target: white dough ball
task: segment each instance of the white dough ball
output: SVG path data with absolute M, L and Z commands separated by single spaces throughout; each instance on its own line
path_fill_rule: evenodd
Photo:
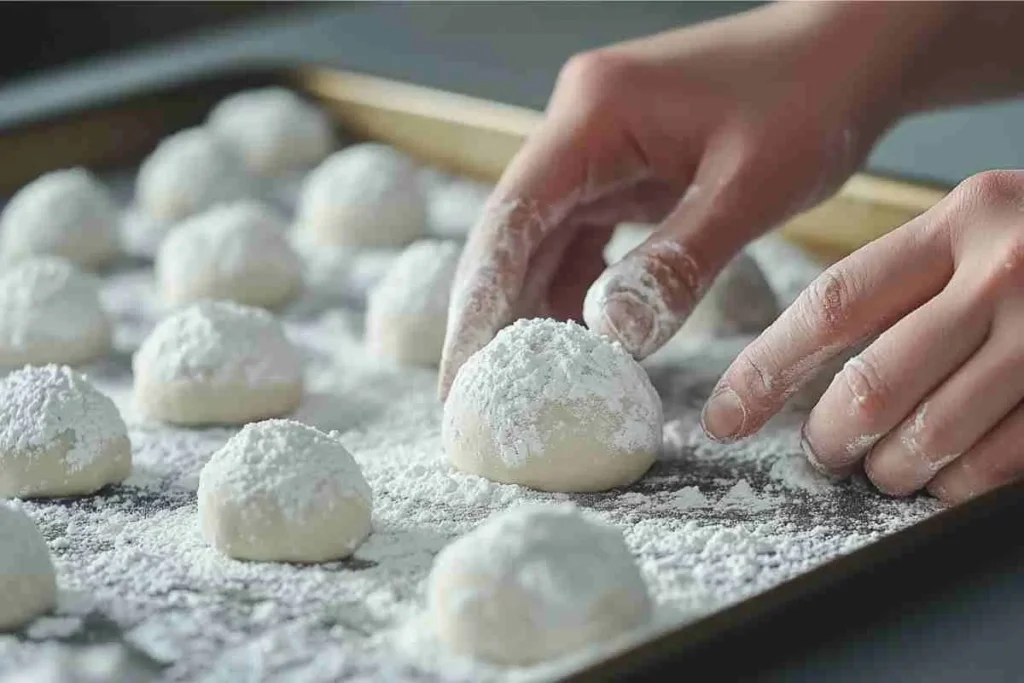
M 429 616 L 437 638 L 455 652 L 504 665 L 530 665 L 559 657 L 586 646 L 603 643 L 648 624 L 653 610 L 646 586 L 620 531 L 581 512 L 572 504 L 550 505 L 529 504 L 496 514 L 445 548 L 435 559 L 428 583 Z
M 306 425 L 290 420 L 270 420 L 246 426 L 215 453 L 202 470 L 198 492 L 199 514 L 203 535 L 211 545 L 230 557 L 258 561 L 299 562 L 321 562 L 349 557 L 371 532 L 372 494 L 357 463 L 337 438 Z
M 459 239 L 465 239 L 482 214 L 485 205 L 493 190 L 492 185 L 465 179 L 456 179 L 449 182 L 428 188 L 428 211 L 431 230 L 435 235 Z
M 288 339 L 280 322 L 265 310 L 224 301 L 195 303 L 162 320 L 144 341 L 133 358 L 135 401 L 144 415 L 165 422 L 184 425 L 237 424 L 288 414 L 298 406 L 303 394 L 302 359 L 298 350 Z
M 661 443 L 663 415 L 661 401 L 643 368 L 617 343 L 613 343 L 572 322 L 564 323 L 548 319 L 521 320 L 499 332 L 491 342 L 470 357 L 457 374 L 444 407 L 442 438 L 448 458 L 459 469 L 497 482 L 518 484 L 542 490 L 569 492 L 600 491 L 634 482 L 650 469 Z
M 76 168 L 47 173 L 21 189 L 11 198 L 0 215 L 0 255 L 7 262 L 38 254 L 47 254 L 62 257 L 87 268 L 93 268 L 106 264 L 119 254 L 119 221 L 118 210 L 105 187 L 85 169 Z
M 225 98 L 211 111 L 207 124 L 215 134 L 230 145 L 241 157 L 250 171 L 262 175 L 277 175 L 290 170 L 311 166 L 325 158 L 336 144 L 328 117 L 319 107 L 302 99 L 289 90 L 277 86 L 240 92 Z
M 79 271 L 69 262 L 53 257 L 35 257 L 19 262 L 0 274 L 0 367 L 10 369 L 29 364 L 61 363 L 78 364 L 93 360 L 108 353 L 111 347 L 111 324 L 101 305 L 98 284 L 94 278 Z
M 301 193 L 298 211 L 298 229 L 306 232 L 313 242 L 325 245 L 357 247 L 388 247 L 403 246 L 423 235 L 427 222 L 426 201 L 415 161 L 392 147 L 375 143 L 363 143 L 345 149 L 330 156 L 308 176 Z
M 148 218 L 173 223 L 222 202 L 243 198 L 251 194 L 254 189 L 241 161 L 231 148 L 205 128 L 191 128 L 179 132 L 164 139 L 142 163 L 137 177 L 135 190 L 136 204 Z
M 698 304 L 690 314 L 678 334 L 691 339 L 700 339 L 760 333 L 776 319 L 781 311 L 775 294 L 756 261 L 745 252 L 741 252 L 723 269 Z
M 272 309 L 280 307 L 294 299 L 302 289 L 302 263 L 286 238 L 286 223 L 270 207 L 255 201 L 241 201 L 236 203 L 219 205 L 180 223 L 167 235 L 159 250 L 155 266 L 157 279 L 163 300 L 174 307 L 204 299 L 225 299 L 244 304 Z
M 54 497 L 90 494 L 107 485 L 123 481 L 131 472 L 131 447 L 124 421 L 112 400 L 100 392 L 82 375 L 65 366 L 25 366 L 0 380 L 0 497 Z
M 460 253 L 459 247 L 453 242 L 422 240 L 408 246 L 392 265 L 378 285 L 371 292 L 368 300 L 366 320 L 366 344 L 368 349 L 377 356 L 392 360 L 400 364 L 421 365 L 437 365 L 440 360 L 445 337 L 448 301 Z
M 27 514 L 16 506 L 0 501 L 0 558 L 0 632 L 8 631 L 19 628 L 35 618 L 53 609 L 57 603 L 57 590 L 55 572 L 48 547 L 37 526 Z

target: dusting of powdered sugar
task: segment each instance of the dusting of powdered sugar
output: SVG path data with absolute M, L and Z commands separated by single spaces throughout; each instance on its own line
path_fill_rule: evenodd
M 371 492 L 356 462 L 336 437 L 295 421 L 276 419 L 246 425 L 212 456 L 202 471 L 200 479 L 199 496 L 214 495 L 244 508 L 250 503 L 271 499 L 287 519 L 300 523 L 307 519 L 310 509 L 320 506 L 326 494 L 343 498 L 360 498 L 370 507 L 372 500 Z
M 444 316 L 447 310 L 450 292 L 460 252 L 459 244 L 453 241 L 420 240 L 407 247 L 392 264 L 383 278 L 370 293 L 368 305 L 376 314 L 397 315 L 429 315 Z
M 144 375 L 151 381 L 173 382 L 183 380 L 196 380 L 213 383 L 241 383 L 252 386 L 295 382 L 301 375 L 302 360 L 298 351 L 286 336 L 280 322 L 272 315 L 264 310 L 223 301 L 204 301 L 182 309 L 160 322 L 141 345 L 133 360 L 136 372 Z
M 549 420 L 552 409 L 564 410 L 610 448 L 626 453 L 653 452 L 661 440 L 662 405 L 645 372 L 620 345 L 599 336 L 572 321 L 564 323 L 548 319 L 523 319 L 499 332 L 492 342 L 470 357 L 458 373 L 449 396 L 444 425 L 454 424 L 462 412 L 469 411 L 490 427 L 500 458 L 510 467 L 519 466 L 531 459 L 544 457 L 551 430 L 565 428 L 561 422 Z
M 7 453 L 28 457 L 53 445 L 57 440 L 71 435 L 70 448 L 62 458 L 68 472 L 76 472 L 90 466 L 113 441 L 125 438 L 127 430 L 119 412 L 112 400 L 100 392 L 82 375 L 67 367 L 50 364 L 45 366 L 27 366 L 0 379 L 0 459 Z

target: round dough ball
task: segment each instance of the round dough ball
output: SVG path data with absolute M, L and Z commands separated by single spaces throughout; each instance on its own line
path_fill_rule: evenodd
M 54 497 L 91 494 L 107 485 L 123 481 L 131 472 L 131 447 L 124 421 L 112 400 L 100 392 L 82 375 L 65 366 L 29 366 L 11 373 L 0 381 L 0 497 Z
M 246 426 L 215 453 L 202 470 L 198 492 L 199 514 L 203 535 L 211 545 L 230 557 L 249 560 L 312 563 L 349 557 L 371 532 L 372 495 L 357 463 L 337 438 L 306 425 L 291 420 L 269 420 Z
M 364 143 L 347 148 L 332 155 L 311 173 L 305 182 L 301 194 L 298 212 L 299 229 L 305 232 L 315 244 L 356 247 L 388 247 L 403 246 L 423 235 L 427 220 L 425 195 L 418 176 L 416 162 L 392 147 L 375 143 Z
M 48 547 L 35 523 L 25 512 L 13 505 L 0 501 L 0 547 L 4 548 L 0 555 L 0 604 L 0 632 L 17 629 L 37 617 L 53 609 L 57 603 L 57 590 L 55 573 Z
M 621 347 L 572 322 L 564 323 L 548 319 L 521 320 L 501 331 L 487 346 L 471 356 L 458 372 L 444 407 L 442 440 L 450 461 L 459 469 L 497 482 L 518 484 L 546 491 L 593 492 L 630 484 L 640 478 L 652 465 L 661 443 L 663 415 L 661 401 L 643 368 Z
M 142 163 L 136 181 L 136 204 L 148 218 L 166 222 L 175 222 L 222 202 L 243 198 L 254 190 L 241 161 L 231 148 L 205 128 L 191 128 L 177 133 L 163 140 L 158 146 Z
M 302 264 L 285 237 L 286 227 L 284 221 L 268 206 L 251 200 L 220 205 L 187 219 L 173 228 L 162 243 L 156 259 L 156 276 L 163 299 L 173 307 L 205 299 L 225 299 L 248 305 L 273 309 L 280 307 L 294 299 L 302 289 Z
M 756 261 L 745 252 L 741 252 L 721 272 L 682 326 L 679 334 L 691 339 L 700 339 L 760 333 L 776 319 L 781 311 L 775 294 Z
M 106 264 L 119 254 L 119 219 L 118 210 L 106 189 L 86 169 L 77 168 L 47 173 L 21 189 L 12 197 L 0 215 L 0 252 L 4 261 L 14 261 L 31 255 L 46 254 L 60 256 L 87 268 L 93 268 Z
M 465 179 L 455 179 L 435 187 L 428 187 L 428 213 L 431 230 L 435 235 L 459 239 L 465 239 L 482 214 L 485 205 L 493 190 L 494 186 Z
M 422 240 L 407 247 L 390 268 L 382 280 L 371 292 L 368 300 L 366 320 L 366 345 L 375 355 L 402 364 L 435 366 L 439 363 L 444 342 L 449 295 L 460 253 L 459 247 L 453 242 Z
M 79 271 L 68 262 L 54 257 L 35 257 L 20 262 L 0 274 L 0 367 L 10 369 L 29 364 L 61 363 L 76 364 L 93 360 L 108 353 L 111 348 L 111 325 L 100 303 L 98 284 L 94 278 Z
M 457 652 L 504 665 L 529 665 L 549 660 L 586 646 L 599 644 L 645 625 L 651 619 L 652 608 L 645 583 L 619 530 L 583 514 L 571 504 L 553 505 L 527 504 L 495 515 L 448 546 L 436 557 L 428 582 L 429 617 L 438 640 Z
M 237 152 L 251 172 L 262 175 L 278 175 L 287 171 L 312 166 L 326 157 L 336 144 L 329 119 L 319 107 L 305 101 L 289 90 L 277 86 L 241 92 L 225 98 L 212 111 L 208 119 L 208 127 Z
M 238 424 L 288 414 L 298 406 L 303 394 L 302 360 L 299 351 L 287 338 L 279 321 L 265 310 L 224 301 L 205 301 L 186 307 L 161 321 L 144 341 L 133 359 L 135 401 L 144 415 L 168 423 L 186 425 Z

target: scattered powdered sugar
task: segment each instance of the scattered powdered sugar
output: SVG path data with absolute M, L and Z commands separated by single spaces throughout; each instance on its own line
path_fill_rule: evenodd
M 52 365 L 44 366 L 27 366 L 0 379 L 0 459 L 5 453 L 29 456 L 50 446 L 57 440 L 72 434 L 71 446 L 63 458 L 68 471 L 73 472 L 89 467 L 111 442 L 126 435 L 126 427 L 117 408 L 111 399 L 101 393 L 82 375 L 67 367 Z
M 337 438 L 303 424 L 289 420 L 268 420 L 246 425 L 209 459 L 200 476 L 200 490 L 214 493 L 241 506 L 251 501 L 272 498 L 286 518 L 299 522 L 305 519 L 310 507 L 322 505 L 324 492 L 329 491 L 331 496 L 362 498 L 369 506 L 372 501 L 371 492 L 357 464 Z
M 223 301 L 204 301 L 181 310 L 160 322 L 142 344 L 134 358 L 135 370 L 153 381 L 199 380 L 214 383 L 242 382 L 249 386 L 294 382 L 301 374 L 302 361 L 298 351 L 285 335 L 280 322 L 264 310 Z
M 460 411 L 472 411 L 491 428 L 502 458 L 510 467 L 544 455 L 548 431 L 560 427 L 562 423 L 548 419 L 552 408 L 562 409 L 612 447 L 629 453 L 654 451 L 660 441 L 662 417 L 661 402 L 644 371 L 621 346 L 602 337 L 573 322 L 563 323 L 548 319 L 519 320 L 498 333 L 492 342 L 469 358 L 457 375 L 448 399 L 450 407 L 446 424 L 454 419 Z
M 789 488 L 803 491 L 813 494 L 824 494 L 832 489 L 832 484 L 828 479 L 817 471 L 803 454 L 794 454 L 778 458 L 769 470 L 769 476 Z
M 391 265 L 386 274 L 370 294 L 368 306 L 378 314 L 397 315 L 431 315 L 444 316 L 447 311 L 450 293 L 460 252 L 459 244 L 453 241 L 420 240 L 407 247 Z
M 32 518 L 13 502 L 9 503 L 0 499 L 0 539 L 3 551 L 0 555 L 0 585 L 4 577 L 11 577 L 35 575 L 52 575 L 54 570 L 47 544 Z
M 741 508 L 752 511 L 766 510 L 775 507 L 772 500 L 756 493 L 746 479 L 741 479 L 732 486 L 718 501 L 716 505 L 720 508 Z

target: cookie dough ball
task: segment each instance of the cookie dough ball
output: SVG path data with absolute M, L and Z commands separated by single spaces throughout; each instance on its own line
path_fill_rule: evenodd
M 111 346 L 111 325 L 101 305 L 98 284 L 94 278 L 79 271 L 69 262 L 53 257 L 35 257 L 20 262 L 0 275 L 0 368 L 13 369 L 27 364 L 64 363 L 72 365 L 93 360 L 109 353 Z
M 190 425 L 237 424 L 288 414 L 298 406 L 303 394 L 302 362 L 300 353 L 287 338 L 279 321 L 265 310 L 222 301 L 192 304 L 161 321 L 144 341 L 133 359 L 135 400 L 142 413 L 150 418 L 173 424 Z
M 119 254 L 119 219 L 118 210 L 106 189 L 86 169 L 76 168 L 47 173 L 19 190 L 8 203 L 0 216 L 0 257 L 9 263 L 32 255 L 47 254 L 62 257 L 87 268 L 93 268 L 106 264 Z
M 136 204 L 146 217 L 160 222 L 173 223 L 222 202 L 243 198 L 251 193 L 253 189 L 240 159 L 229 146 L 205 128 L 192 128 L 177 133 L 163 140 L 142 164 L 136 182 Z M 148 230 L 154 229 L 152 225 L 147 225 Z
M 458 372 L 444 407 L 442 440 L 449 459 L 456 468 L 497 482 L 518 484 L 541 490 L 565 492 L 593 492 L 630 484 L 641 477 L 653 463 L 661 441 L 663 419 L 661 401 L 643 368 L 621 347 L 572 322 L 564 323 L 548 319 L 521 320 L 501 331 L 487 346 L 471 356 Z
M 372 495 L 358 464 L 335 436 L 326 434 L 312 427 L 291 420 L 269 420 L 246 426 L 213 455 L 201 472 L 198 494 L 199 514 L 203 535 L 210 544 L 230 557 L 246 560 L 313 563 L 345 558 L 352 554 L 371 531 Z
M 280 307 L 294 299 L 302 289 L 302 264 L 285 237 L 286 227 L 284 220 L 266 205 L 251 200 L 217 206 L 184 221 L 173 228 L 161 245 L 155 264 L 158 284 L 163 300 L 174 307 L 205 299 L 225 299 L 248 305 L 273 309 Z
M 504 665 L 529 665 L 549 660 L 585 647 L 600 644 L 649 623 L 652 608 L 645 583 L 619 530 L 584 514 L 570 504 L 546 505 L 530 504 L 497 514 L 445 548 L 436 558 L 428 582 L 429 617 L 437 638 L 455 652 Z
M 482 214 L 485 205 L 493 190 L 493 186 L 465 179 L 456 179 L 434 187 L 428 187 L 428 211 L 430 228 L 435 235 L 458 239 L 465 239 Z
M 123 481 L 131 473 L 131 447 L 124 421 L 112 400 L 100 392 L 82 375 L 65 366 L 27 366 L 0 379 L 0 497 L 54 497 L 90 494 L 107 485 Z
M 0 632 L 17 629 L 37 617 L 53 609 L 57 603 L 57 591 L 55 573 L 48 547 L 35 523 L 21 509 L 0 500 L 0 547 L 4 548 L 0 555 L 0 604 Z
M 444 342 L 449 295 L 460 253 L 458 246 L 452 242 L 424 240 L 408 246 L 369 295 L 366 320 L 366 344 L 368 349 L 377 356 L 402 364 L 431 366 L 439 363 Z
M 770 325 L 778 316 L 781 311 L 775 294 L 756 261 L 745 252 L 741 252 L 722 271 L 689 316 L 678 334 L 691 339 L 704 339 L 737 335 L 758 334 Z
M 312 166 L 324 159 L 336 145 L 329 119 L 321 109 L 283 88 L 270 87 L 242 92 L 226 98 L 213 109 L 208 119 L 209 128 L 236 151 L 251 172 L 261 175 L 279 175 L 288 171 Z
M 427 220 L 425 195 L 417 173 L 417 165 L 411 158 L 391 147 L 375 143 L 364 143 L 347 148 L 332 155 L 310 174 L 302 189 L 298 212 L 299 229 L 305 232 L 312 241 L 319 244 L 352 247 L 402 247 L 423 235 Z

